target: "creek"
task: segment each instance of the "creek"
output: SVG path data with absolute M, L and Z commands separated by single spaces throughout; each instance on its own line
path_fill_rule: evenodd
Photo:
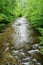
M 43 56 L 40 54 L 40 50 L 39 50 L 39 43 L 38 42 L 39 42 L 38 36 L 35 34 L 35 31 L 32 29 L 32 27 L 31 27 L 30 23 L 24 17 L 21 17 L 16 20 L 16 21 L 13 22 L 10 27 L 7 28 L 7 30 L 5 30 L 6 31 L 0 34 L 1 38 L 0 38 L 0 43 L 2 44 L 0 45 L 1 51 L 0 52 L 1 53 L 1 56 L 0 57 L 4 59 L 1 59 L 2 60 L 0 65 L 43 65 Z M 2 57 L 1 57 L 2 56 Z

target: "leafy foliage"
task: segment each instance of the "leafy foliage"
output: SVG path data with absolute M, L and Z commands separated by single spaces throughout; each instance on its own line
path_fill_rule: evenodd
M 41 41 L 40 40 L 40 45 L 41 43 L 43 47 L 43 0 L 38 1 L 40 0 L 30 0 L 28 1 L 26 6 L 28 7 L 26 8 L 24 8 L 23 13 L 23 14 L 28 20 L 29 22 L 30 20 L 31 25 L 37 30 L 40 32 L 41 36 L 39 36 Z M 43 48 L 42 49 L 43 51 Z M 43 53 L 43 52 L 42 51 L 42 53 Z
M 10 23 L 11 22 L 19 16 L 20 12 L 20 6 L 18 0 L 0 0 L 0 23 L 0 27 L 2 30 L 6 22 L 7 21 Z M 1 23 L 3 20 L 6 20 L 3 25 L 3 23 Z

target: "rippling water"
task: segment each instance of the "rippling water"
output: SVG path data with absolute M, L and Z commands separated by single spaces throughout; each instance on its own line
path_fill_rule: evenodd
M 0 43 L 4 43 L 2 44 L 3 48 L 0 47 L 2 52 L 1 52 L 4 59 L 4 61 L 2 61 L 2 64 L 1 65 L 43 65 L 42 61 L 43 62 L 43 59 L 42 58 L 43 58 L 43 56 L 40 54 L 40 51 L 39 51 L 39 44 L 37 43 L 37 40 L 38 38 L 37 38 L 37 35 L 35 35 L 34 31 L 33 31 L 32 27 L 30 26 L 30 23 L 24 17 L 18 18 L 16 21 L 14 21 L 14 23 L 12 23 L 11 27 L 9 28 L 9 32 L 7 28 L 7 31 L 2 34 L 2 38 L 1 38 L 3 41 L 1 42 Z M 3 50 L 3 51 L 2 50 Z M 2 59 L 3 60 L 3 59 Z

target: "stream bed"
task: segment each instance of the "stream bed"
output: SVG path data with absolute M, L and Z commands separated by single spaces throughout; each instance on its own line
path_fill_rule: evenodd
M 0 48 L 1 48 L 0 51 L 0 65 L 43 65 L 43 55 L 40 54 L 39 45 L 39 41 L 38 37 L 35 33 L 30 24 L 24 17 L 21 17 L 19 18 L 10 25 L 12 26 L 8 28 L 4 33 L 0 34 L 0 45 L 1 43 Z

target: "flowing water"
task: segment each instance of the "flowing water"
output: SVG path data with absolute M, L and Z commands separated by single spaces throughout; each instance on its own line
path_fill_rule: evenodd
M 30 23 L 23 17 L 18 18 L 17 20 L 12 23 L 11 27 L 8 28 L 8 30 L 5 32 L 4 33 L 0 34 L 0 36 L 2 36 L 2 38 L 0 38 L 1 40 L 0 40 L 1 42 L 0 43 L 4 43 L 2 44 L 3 48 L 0 46 L 1 47 L 1 52 L 2 53 L 1 56 L 0 56 L 2 59 L 1 59 L 2 60 L 0 63 L 1 63 L 0 65 L 43 65 L 43 56 L 40 54 L 40 51 L 39 51 L 39 45 L 38 42 L 39 42 L 38 37 L 35 33 L 31 26 Z M 1 41 L 2 40 L 2 41 Z M 2 56 L 2 57 L 1 56 Z

